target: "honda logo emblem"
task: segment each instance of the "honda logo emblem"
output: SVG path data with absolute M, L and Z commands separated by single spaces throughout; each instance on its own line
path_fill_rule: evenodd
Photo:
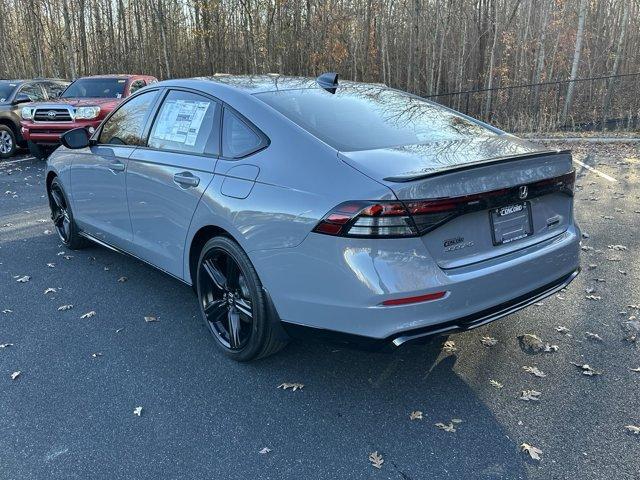
M 524 185 L 519 187 L 519 198 L 523 200 L 527 198 L 528 194 L 528 186 Z

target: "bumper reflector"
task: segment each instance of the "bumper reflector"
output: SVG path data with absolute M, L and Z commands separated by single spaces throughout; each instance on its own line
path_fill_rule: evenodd
M 382 302 L 382 305 L 387 306 L 392 306 L 431 301 L 443 298 L 447 294 L 446 290 L 441 292 L 438 292 L 417 296 L 386 300 Z

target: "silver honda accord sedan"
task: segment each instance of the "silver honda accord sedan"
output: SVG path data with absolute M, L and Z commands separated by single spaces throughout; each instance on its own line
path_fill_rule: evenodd
M 397 346 L 438 334 L 470 329 L 517 311 L 567 286 L 579 272 L 579 231 L 573 216 L 574 171 L 570 152 L 546 149 L 519 139 L 489 125 L 407 93 L 381 85 L 338 81 L 338 75 L 329 73 L 315 79 L 278 76 L 231 76 L 165 81 L 143 89 L 119 105 L 91 137 L 83 128 L 65 133 L 61 146 L 48 160 L 46 183 L 53 221 L 61 239 L 71 249 L 81 248 L 88 240 L 135 257 L 195 287 L 203 319 L 219 349 L 240 362 L 276 353 L 290 338 L 302 335 L 370 347 Z

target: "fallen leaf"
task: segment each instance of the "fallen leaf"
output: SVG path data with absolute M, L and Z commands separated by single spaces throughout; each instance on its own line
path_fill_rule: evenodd
M 602 298 L 601 296 L 593 295 L 586 295 L 585 298 L 589 300 L 596 301 L 602 300 L 600 299 Z
M 126 282 L 128 279 L 127 277 L 123 276 L 119 278 L 118 278 L 117 282 L 122 283 Z
M 258 453 L 263 455 L 268 453 L 272 451 L 270 448 L 266 447 L 263 447 Z
M 544 343 L 537 335 L 531 334 L 525 334 L 517 338 L 520 342 L 522 348 L 530 352 L 541 352 L 544 348 Z
M 631 371 L 640 373 L 640 367 L 636 367 L 638 368 L 630 368 L 629 370 Z
M 282 388 L 283 390 L 292 389 L 292 391 L 300 390 L 304 388 L 304 384 L 300 383 L 288 383 L 286 382 L 281 384 L 276 388 Z
M 546 377 L 546 374 L 542 371 L 537 368 L 538 367 L 526 366 L 521 367 L 527 372 L 530 373 L 535 376 L 541 378 Z
M 526 452 L 530 455 L 531 458 L 538 461 L 542 459 L 541 458 L 540 455 L 544 452 L 538 448 L 529 444 L 525 443 L 524 443 L 520 445 L 520 447 L 521 451 Z
M 620 251 L 626 251 L 627 249 L 627 247 L 623 245 L 608 245 L 607 248 L 611 250 Z
M 603 340 L 598 334 L 587 331 L 586 330 L 585 335 L 586 337 L 590 339 L 602 342 Z
M 11 374 L 11 378 L 12 380 L 16 380 L 21 374 L 21 371 L 16 371 Z
M 20 277 L 15 280 L 19 283 L 25 283 L 30 281 L 31 277 L 27 275 Z
M 423 418 L 423 413 L 420 411 L 412 411 L 410 414 L 410 420 L 422 420 Z
M 12 343 L 7 343 L 3 344 L 0 344 L 0 349 L 2 349 L 15 345 Z
M 55 268 L 55 264 L 53 263 L 48 263 L 45 265 L 49 268 Z
M 569 362 L 572 364 L 581 369 L 583 374 L 588 376 L 601 375 L 601 372 L 596 371 L 591 368 L 589 364 L 581 364 L 573 362 Z
M 50 288 L 52 287 L 48 288 L 44 291 L 44 295 L 47 295 L 49 293 L 56 293 L 57 290 L 54 288 Z
M 134 409 L 133 414 L 139 416 L 140 418 L 143 408 L 142 406 L 139 406 Z
M 632 433 L 638 435 L 640 434 L 640 426 L 630 425 L 625 425 L 627 426 L 623 427 Z
M 457 351 L 457 347 L 455 346 L 455 342 L 451 340 L 447 340 L 443 345 L 443 350 L 447 353 L 452 353 L 456 351 Z
M 58 306 L 58 311 L 65 311 L 69 310 L 73 308 L 73 305 L 71 304 L 65 304 L 67 305 L 63 305 L 59 307 Z
M 519 398 L 520 400 L 527 401 L 538 401 L 541 394 L 542 393 L 534 390 L 524 390 Z
M 503 384 L 495 380 L 491 379 L 490 382 L 491 385 L 498 389 L 502 389 L 504 386 Z
M 159 321 L 158 317 L 154 316 L 145 316 L 144 318 L 145 322 L 149 323 L 152 322 L 157 322 Z
M 370 453 L 368 458 L 371 463 L 372 466 L 378 469 L 381 469 L 384 462 L 384 460 L 382 456 L 376 451 L 371 453 Z
M 489 336 L 484 336 L 481 338 L 481 342 L 484 346 L 488 347 L 492 347 L 494 346 L 498 343 L 497 339 L 494 338 Z
M 445 424 L 441 422 L 436 423 L 435 426 L 440 429 L 450 433 L 455 433 L 456 431 L 454 424 L 460 422 L 454 422 L 453 420 L 446 424 Z
M 85 319 L 90 318 L 96 315 L 96 312 L 94 311 L 90 311 L 80 316 L 81 319 Z
M 2 312 L 4 314 L 8 314 L 13 312 L 12 310 L 8 309 L 3 309 Z
M 125 329 L 125 327 L 122 327 L 117 329 L 116 328 L 115 333 L 119 333 Z

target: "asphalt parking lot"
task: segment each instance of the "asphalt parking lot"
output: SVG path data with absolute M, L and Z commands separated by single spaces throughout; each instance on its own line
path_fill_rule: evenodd
M 640 436 L 624 426 L 640 426 L 640 370 L 640 340 L 633 342 L 633 315 L 640 316 L 640 176 L 640 146 L 628 144 L 571 143 L 579 162 L 575 213 L 584 232 L 582 274 L 569 288 L 537 305 L 480 329 L 390 353 L 360 352 L 330 345 L 294 342 L 278 355 L 250 364 L 236 364 L 217 353 L 199 317 L 192 289 L 137 261 L 95 246 L 75 253 L 62 248 L 47 214 L 42 162 L 31 159 L 0 163 L 0 346 L 0 372 L 0 479 L 110 478 L 319 479 L 383 478 L 388 479 L 462 478 L 551 479 L 638 478 L 640 470 Z M 530 353 L 518 338 L 533 333 L 549 344 L 551 352 Z M 542 450 L 538 461 L 519 449 L 524 442 Z M 524 389 L 540 392 L 538 401 L 519 400 Z M 284 382 L 301 382 L 305 388 L 295 391 L 276 388 Z M 367 457 L 377 451 L 385 462 L 376 470 Z M 536 367 L 547 376 L 537 378 L 522 367 Z M 597 375 L 587 375 L 573 363 L 589 365 Z M 494 346 L 482 345 L 485 335 L 498 340 Z M 435 423 L 451 424 L 455 432 L 437 428 Z M 145 316 L 157 316 L 158 322 L 145 322 Z M 409 417 L 420 410 L 423 419 Z

